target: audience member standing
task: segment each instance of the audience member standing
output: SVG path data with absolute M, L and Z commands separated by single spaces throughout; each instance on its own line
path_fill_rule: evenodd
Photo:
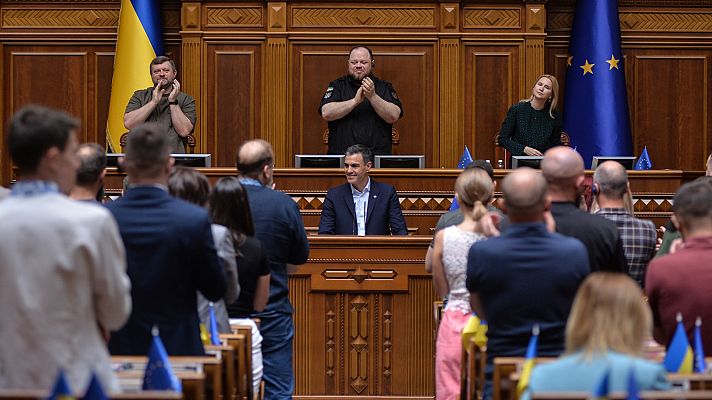
M 540 327 L 538 354 L 542 356 L 557 356 L 564 350 L 564 329 L 571 305 L 579 285 L 589 272 L 586 249 L 579 240 L 548 232 L 545 222 L 545 213 L 550 206 L 546 182 L 537 171 L 527 168 L 520 168 L 507 175 L 502 184 L 503 196 L 499 207 L 509 216 L 510 225 L 500 235 L 474 244 L 469 251 L 466 281 L 472 307 L 479 317 L 488 321 L 487 366 L 485 371 L 488 383 L 484 390 L 485 398 L 490 396 L 493 359 L 500 356 L 524 356 L 534 324 Z
M 76 130 L 79 123 L 64 113 L 37 106 L 28 106 L 17 112 L 11 120 L 7 140 L 9 152 L 20 173 L 11 195 L 0 203 L 0 322 L 0 389 L 50 389 L 61 367 L 72 390 L 82 393 L 95 372 L 106 391 L 119 391 L 118 382 L 113 374 L 104 338 L 108 331 L 121 327 L 128 317 L 131 307 L 124 249 L 115 221 L 106 209 L 70 200 L 65 196 L 74 184 L 78 167 Z
M 644 345 L 652 330 L 652 322 L 650 310 L 644 300 L 642 291 L 631 278 L 619 273 L 596 272 L 588 276 L 577 293 L 566 328 L 566 355 L 553 363 L 537 365 L 533 370 L 527 391 L 521 400 L 529 400 L 532 392 L 594 392 L 605 373 L 609 373 L 609 388 L 611 392 L 627 390 L 629 373 L 633 373 L 640 390 L 664 390 L 669 388 L 664 367 L 660 364 L 645 360 L 643 356 Z
M 238 278 L 236 255 L 232 238 L 227 227 L 213 223 L 211 229 L 217 253 L 225 271 L 227 288 L 224 298 L 214 302 L 214 313 L 219 333 L 232 333 L 227 312 L 226 305 L 235 301 L 239 295 L 240 289 Z M 168 189 L 170 194 L 178 198 L 201 207 L 207 207 L 210 191 L 210 185 L 207 177 L 202 173 L 190 167 L 176 166 L 171 173 L 168 180 Z M 210 302 L 198 292 L 198 312 L 201 322 L 205 327 L 209 327 Z
M 107 158 L 104 149 L 95 143 L 86 143 L 79 146 L 78 155 L 80 161 L 80 165 L 77 172 L 76 183 L 69 195 L 70 198 L 77 200 L 93 202 L 93 201 L 102 202 L 103 198 L 103 180 L 106 173 Z
M 587 247 L 590 268 L 592 272 L 599 270 L 617 272 L 624 272 L 628 270 L 621 239 L 615 224 L 601 217 L 590 214 L 580 209 L 578 204 L 583 189 L 584 175 L 584 164 L 580 154 L 571 148 L 561 146 L 548 150 L 545 154 L 540 166 L 548 184 L 548 192 L 552 200 L 551 213 L 556 223 L 556 230 L 561 234 L 579 239 Z
M 210 195 L 210 210 L 213 221 L 228 228 L 236 249 L 239 280 L 241 289 L 239 298 L 234 302 L 227 305 L 231 324 L 251 326 L 252 332 L 252 362 L 253 394 L 258 392 L 263 373 L 262 352 L 261 348 L 262 336 L 254 321 L 249 316 L 256 312 L 261 312 L 265 309 L 269 296 L 270 276 L 270 267 L 267 255 L 260 241 L 254 237 L 254 227 L 246 191 L 237 178 L 233 177 L 225 177 L 219 179 Z
M 438 330 L 436 345 L 436 399 L 454 399 L 459 395 L 462 354 L 462 332 L 471 314 L 468 290 L 465 285 L 467 266 L 467 256 L 472 243 L 485 239 L 478 225 L 479 219 L 488 212 L 486 206 L 492 199 L 494 185 L 486 171 L 473 168 L 464 170 L 456 180 L 455 187 L 463 220 L 460 224 L 448 227 L 438 232 L 435 237 L 432 263 L 433 267 L 433 280 L 438 296 L 442 298 L 447 296 L 448 300 L 445 306 Z
M 136 128 L 129 134 L 126 147 L 125 165 L 131 185 L 123 196 L 107 206 L 116 219 L 127 250 L 128 274 L 131 280 L 134 307 L 128 322 L 121 330 L 112 334 L 109 346 L 112 354 L 146 355 L 150 347 L 152 326 L 157 326 L 168 355 L 203 355 L 204 351 L 200 335 L 196 293 L 200 291 L 208 300 L 216 301 L 224 296 L 226 289 L 225 274 L 218 261 L 211 231 L 211 225 L 207 210 L 170 196 L 167 189 L 168 177 L 173 165 L 168 141 L 157 125 L 145 124 Z
M 653 314 L 655 340 L 663 344 L 668 344 L 674 333 L 676 326 L 676 313 L 682 313 L 687 331 L 691 333 L 697 316 L 702 318 L 702 339 L 704 349 L 712 349 L 712 297 L 709 292 L 712 285 L 712 178 L 704 177 L 682 186 L 675 196 L 673 203 L 673 220 L 683 239 L 683 245 L 674 253 L 653 259 L 649 265 L 645 283 L 645 288 Z
M 625 195 L 630 192 L 630 186 L 625 168 L 619 163 L 615 161 L 606 161 L 596 168 L 593 179 L 593 191 L 600 209 L 595 213 L 614 223 L 619 231 L 628 267 L 627 273 L 642 287 L 644 282 L 645 271 L 650 260 L 654 256 L 657 237 L 655 226 L 652 221 L 635 218 L 625 207 Z
M 256 237 L 260 240 L 270 259 L 271 277 L 269 301 L 265 311 L 252 315 L 261 318 L 262 347 L 264 368 L 265 399 L 278 399 L 291 398 L 294 388 L 294 379 L 292 364 L 294 327 L 292 319 L 293 310 L 288 295 L 288 265 L 294 268 L 306 262 L 309 254 L 309 247 L 301 216 L 297 205 L 289 196 L 273 189 L 274 156 L 271 145 L 266 141 L 257 139 L 245 142 L 237 152 L 237 167 L 241 183 L 247 191 Z

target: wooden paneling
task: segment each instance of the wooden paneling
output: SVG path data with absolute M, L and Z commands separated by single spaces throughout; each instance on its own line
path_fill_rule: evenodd
M 206 79 L 206 101 L 203 103 L 206 129 L 205 136 L 208 152 L 213 153 L 213 166 L 233 166 L 235 162 L 235 152 L 241 142 L 259 136 L 262 92 L 260 91 L 262 46 L 258 43 L 232 44 L 215 43 L 207 46 Z
M 374 73 L 380 78 L 391 82 L 403 104 L 404 117 L 393 125 L 400 131 L 401 144 L 394 146 L 394 154 L 426 154 L 426 164 L 430 164 L 433 156 L 432 145 L 435 135 L 433 108 L 435 87 L 433 74 L 435 49 L 433 44 L 411 45 L 400 44 L 388 45 L 373 45 L 366 42 L 373 51 L 376 62 Z M 322 119 L 318 112 L 320 102 L 329 82 L 347 73 L 347 64 L 348 52 L 352 44 L 317 45 L 296 43 L 291 46 L 292 67 L 290 73 L 294 78 L 289 81 L 292 114 L 291 127 L 294 154 L 319 154 L 325 152 L 322 135 L 328 124 Z
M 522 48 L 521 43 L 514 43 L 510 45 L 477 44 L 467 45 L 465 49 L 465 131 L 466 143 L 471 150 L 475 159 L 490 159 L 495 166 L 495 161 L 493 140 L 495 135 L 499 130 L 507 111 L 512 104 L 522 98 L 521 92 L 525 90 L 519 87 L 520 76 L 522 72 L 519 64 Z

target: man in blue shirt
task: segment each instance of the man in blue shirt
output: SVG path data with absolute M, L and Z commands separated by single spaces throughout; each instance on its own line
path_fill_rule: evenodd
M 293 309 L 288 297 L 288 272 L 296 271 L 296 266 L 306 263 L 309 253 L 308 241 L 298 207 L 290 197 L 272 188 L 273 182 L 274 157 L 272 147 L 267 141 L 257 139 L 245 142 L 238 151 L 237 160 L 237 167 L 241 183 L 247 192 L 256 236 L 261 242 L 269 257 L 271 273 L 270 295 L 266 310 L 252 315 L 261 319 L 260 331 L 263 337 L 262 348 L 265 389 L 265 399 L 280 399 L 291 398 L 294 388 L 294 377 L 292 367 L 292 355 L 294 328 L 292 317 Z
M 550 207 L 546 181 L 538 171 L 527 168 L 520 168 L 510 173 L 502 182 L 503 196 L 499 207 L 508 215 L 510 225 L 500 236 L 476 243 L 471 247 L 468 258 L 467 282 L 472 308 L 479 317 L 488 321 L 487 365 L 486 370 L 487 380 L 491 383 L 492 363 L 494 358 L 502 356 L 524 356 L 531 334 L 533 325 L 538 325 L 540 330 L 538 354 L 544 356 L 557 356 L 564 350 L 564 335 L 567 318 L 578 286 L 590 271 L 586 249 L 579 240 L 548 232 L 545 222 L 545 213 Z M 485 386 L 485 397 L 491 394 L 491 386 Z

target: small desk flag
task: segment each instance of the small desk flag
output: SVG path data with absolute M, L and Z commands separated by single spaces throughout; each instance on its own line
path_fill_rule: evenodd
M 632 143 L 628 104 L 624 70 L 624 58 L 622 52 L 617 0 L 577 0 L 567 61 L 566 83 L 564 101 L 563 130 L 570 135 L 572 147 L 576 147 L 589 168 L 593 156 L 630 156 L 632 152 Z
M 639 387 L 636 378 L 634 366 L 631 365 L 628 376 L 627 387 L 627 395 L 626 400 L 640 400 L 639 391 Z
M 532 334 L 525 355 L 525 361 L 521 375 L 517 387 L 517 398 L 521 397 L 522 393 L 527 389 L 531 375 L 536 359 L 537 347 L 539 332 L 539 326 L 535 324 L 532 329 Z
M 707 368 L 705 360 L 705 355 L 702 342 L 701 333 L 701 318 L 697 317 L 695 324 L 694 335 L 694 373 L 705 373 Z
M 212 345 L 222 345 L 219 337 L 219 332 L 216 318 L 215 314 L 214 303 L 210 302 L 209 305 L 209 321 L 210 341 Z
M 667 371 L 671 373 L 692 373 L 693 361 L 693 354 L 682 320 L 682 316 L 679 312 L 677 315 L 677 326 L 674 334 L 668 346 L 664 360 L 664 365 Z
M 90 383 L 82 400 L 109 400 L 105 393 L 95 373 L 92 373 Z
M 69 400 L 74 399 L 72 392 L 67 381 L 64 373 L 62 369 L 60 369 L 57 376 L 56 380 L 51 393 L 48 398 L 48 400 Z
M 471 154 L 467 146 L 465 146 L 463 153 L 459 162 L 458 161 L 457 169 L 463 169 L 473 162 Z M 459 209 L 459 205 L 455 196 L 448 211 L 454 211 Z
M 143 390 L 167 390 L 181 392 L 182 388 L 180 382 L 174 373 L 171 365 L 169 361 L 167 353 L 158 333 L 158 328 L 154 326 L 152 334 L 152 341 L 148 356 L 148 361 L 146 367 L 143 384 Z
M 634 166 L 634 170 L 648 170 L 652 169 L 652 164 L 647 151 L 647 147 L 644 147 L 644 149 Z
M 598 400 L 603 400 L 608 398 L 610 391 L 610 370 L 608 367 L 604 372 L 604 373 L 594 391 L 592 394 L 592 398 Z

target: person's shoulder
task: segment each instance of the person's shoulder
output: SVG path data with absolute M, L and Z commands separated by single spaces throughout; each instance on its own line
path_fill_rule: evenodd
M 347 192 L 350 196 L 350 187 L 349 183 L 345 183 L 329 188 L 327 191 L 327 196 L 332 197 L 338 195 L 342 195 Z
M 347 85 L 348 83 L 348 75 L 344 75 L 333 80 L 329 83 L 329 86 L 334 86 L 332 87 Z
M 181 219 L 185 220 L 186 222 L 189 220 L 193 221 L 198 220 L 209 219 L 208 213 L 206 209 L 186 201 L 182 199 L 171 197 L 168 201 L 168 205 L 181 215 Z
M 510 108 L 511 111 L 518 111 L 516 112 L 527 110 L 525 109 L 531 108 L 529 102 L 525 100 L 521 101 L 519 101 L 513 104 Z
M 183 91 L 182 91 L 178 93 L 177 97 L 177 101 L 180 102 L 194 101 L 194 98 L 189 94 Z
M 246 236 L 244 241 L 239 248 L 248 252 L 263 252 L 263 247 L 262 242 L 254 236 Z
M 381 191 L 394 192 L 396 191 L 394 186 L 386 183 L 378 182 L 372 179 L 371 180 L 371 184 L 372 188 L 376 188 Z

